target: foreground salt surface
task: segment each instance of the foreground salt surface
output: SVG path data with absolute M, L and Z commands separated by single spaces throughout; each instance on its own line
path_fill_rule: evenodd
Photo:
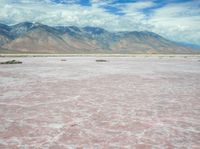
M 174 58 L 145 57 L 121 58 L 102 58 L 110 61 L 103 63 L 97 63 L 95 57 L 75 58 L 67 57 L 65 62 L 60 60 L 64 58 L 14 58 L 23 62 L 23 64 L 15 65 L 0 65 L 0 149 L 10 149 L 21 148 L 19 149 L 39 148 L 43 149 L 48 148 L 52 149 L 97 148 L 179 148 L 200 148 L 200 65 L 199 58 L 191 57 L 186 58 L 182 57 Z M 12 58 L 0 58 L 0 61 L 10 60 Z

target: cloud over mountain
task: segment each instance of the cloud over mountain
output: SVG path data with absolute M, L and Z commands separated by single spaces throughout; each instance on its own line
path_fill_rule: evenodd
M 8 24 L 15 24 L 21 22 L 27 21 L 36 22 L 40 22 L 49 25 L 70 25 L 81 26 L 81 27 L 90 25 L 104 28 L 110 31 L 130 31 L 135 30 L 139 31 L 144 30 L 152 31 L 170 39 L 181 42 L 187 42 L 200 45 L 200 1 L 194 0 L 172 0 L 168 1 L 152 0 L 138 1 L 140 0 L 0 0 L 0 22 Z

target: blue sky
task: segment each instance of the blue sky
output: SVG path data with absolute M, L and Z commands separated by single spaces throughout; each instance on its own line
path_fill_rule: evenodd
M 74 25 L 82 27 L 83 26 L 95 26 L 104 28 L 111 31 L 131 31 L 135 30 L 139 31 L 144 30 L 152 31 L 172 40 L 182 42 L 186 42 L 200 45 L 200 0 L 0 0 L 0 22 L 5 23 L 10 25 L 25 21 L 38 22 L 53 26 L 56 25 Z

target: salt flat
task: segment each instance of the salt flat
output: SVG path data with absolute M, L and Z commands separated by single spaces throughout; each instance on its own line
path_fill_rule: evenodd
M 104 148 L 136 148 L 140 149 L 147 148 L 188 148 L 196 149 L 200 148 L 200 58 L 195 56 L 183 57 L 164 57 L 160 56 L 150 57 L 143 56 L 137 57 L 134 57 L 61 57 L 5 57 L 0 58 L 0 62 L 15 59 L 23 62 L 23 64 L 9 65 L 0 65 L 0 149 L 13 149 L 17 148 L 24 149 L 35 148 L 40 149 L 56 149 L 95 148 L 99 149 Z M 96 62 L 95 59 L 105 59 L 109 62 Z M 67 61 L 60 61 L 63 59 Z

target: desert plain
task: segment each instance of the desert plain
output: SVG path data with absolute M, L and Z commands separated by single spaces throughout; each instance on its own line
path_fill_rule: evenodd
M 119 57 L 97 57 L 93 56 L 85 57 L 0 57 L 0 62 L 14 59 L 23 62 L 22 64 L 4 65 L 0 65 L 0 149 L 75 149 L 79 148 L 90 149 L 147 149 L 151 148 L 158 149 L 200 149 L 200 56 L 144 56 Z M 108 60 L 105 62 L 96 62 L 97 59 Z

